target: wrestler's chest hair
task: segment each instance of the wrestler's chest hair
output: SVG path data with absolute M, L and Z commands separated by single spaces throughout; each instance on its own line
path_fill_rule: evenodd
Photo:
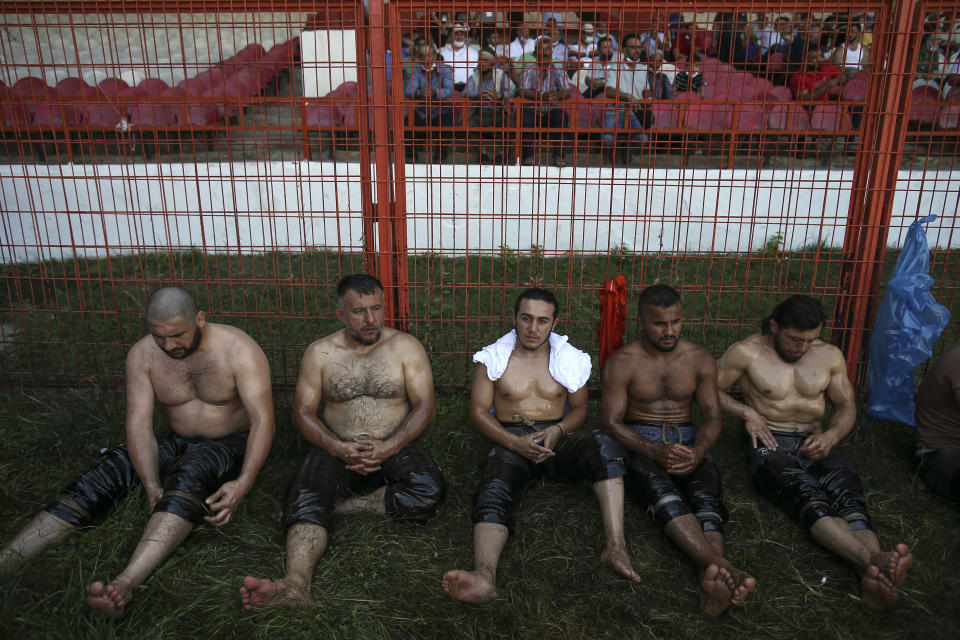
M 406 396 L 402 367 L 399 363 L 386 357 L 379 357 L 368 359 L 352 359 L 334 362 L 325 367 L 323 386 L 324 397 L 335 402 L 345 402 L 361 396 L 389 399 L 394 398 L 402 398 Z
M 157 372 L 152 381 L 159 399 L 166 403 L 170 402 L 177 403 L 192 399 L 198 399 L 211 404 L 220 404 L 231 400 L 236 394 L 236 387 L 232 377 L 223 372 L 213 359 L 188 363 L 180 361 L 172 361 L 157 368 Z
M 638 370 L 633 379 L 630 390 L 632 396 L 647 401 L 665 398 L 672 400 L 684 400 L 694 394 L 697 388 L 697 376 L 694 370 L 685 368 L 666 366 L 657 366 L 644 363 Z

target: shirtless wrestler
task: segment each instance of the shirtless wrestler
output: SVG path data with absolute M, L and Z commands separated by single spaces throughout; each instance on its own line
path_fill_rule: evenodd
M 639 581 L 626 552 L 623 528 L 624 452 L 607 434 L 600 431 L 572 433 L 583 423 L 587 413 L 588 393 L 586 383 L 590 374 L 590 357 L 567 343 L 567 339 L 552 332 L 558 322 L 558 301 L 550 291 L 533 287 L 522 292 L 514 304 L 514 330 L 473 356 L 475 365 L 470 404 L 470 419 L 477 430 L 494 442 L 482 474 L 481 485 L 475 496 L 473 513 L 474 571 L 450 570 L 442 578 L 443 589 L 455 599 L 480 604 L 496 598 L 496 575 L 499 559 L 513 525 L 512 511 L 523 489 L 535 475 L 561 476 L 573 479 L 590 478 L 600 506 L 607 544 L 600 560 L 612 570 L 632 580 Z
M 80 527 L 88 526 L 125 495 L 138 475 L 153 512 L 126 568 L 108 583 L 92 582 L 86 602 L 95 611 L 110 617 L 121 617 L 134 591 L 202 520 L 217 527 L 227 523 L 238 504 L 249 491 L 269 451 L 275 431 L 269 365 L 260 347 L 238 328 L 207 322 L 191 293 L 175 286 L 156 290 L 147 303 L 144 321 L 150 334 L 133 345 L 126 359 L 126 444 L 107 452 L 63 491 L 54 502 L 32 520 L 0 554 L 0 567 L 37 555 Z M 172 433 L 156 436 L 152 424 L 155 401 L 167 412 Z
M 438 467 L 416 440 L 435 416 L 436 406 L 430 363 L 421 344 L 413 336 L 384 326 L 384 291 L 378 279 L 362 274 L 344 277 L 337 286 L 337 316 L 344 328 L 309 345 L 303 358 L 294 399 L 293 417 L 297 428 L 313 446 L 288 489 L 283 519 L 286 530 L 287 568 L 285 578 L 277 581 L 246 576 L 240 589 L 243 608 L 251 610 L 274 605 L 293 607 L 313 601 L 310 588 L 314 567 L 327 548 L 329 530 L 334 514 L 367 513 L 399 519 L 418 520 L 433 516 L 444 496 L 444 483 Z M 360 490 L 379 484 L 373 492 L 364 495 Z M 317 414 L 322 401 L 322 420 Z
M 721 432 L 721 415 L 714 358 L 706 350 L 679 336 L 683 325 L 680 294 L 667 285 L 654 285 L 644 290 L 639 298 L 638 321 L 639 337 L 612 354 L 604 369 L 600 419 L 613 435 L 630 453 L 627 481 L 630 491 L 664 527 L 668 537 L 698 564 L 701 574 L 701 612 L 717 617 L 731 604 L 741 605 L 755 586 L 755 579 L 725 559 L 722 526 L 728 513 L 721 499 L 720 473 L 709 452 Z M 693 401 L 699 406 L 701 422 L 698 428 L 693 422 Z
M 834 447 L 852 431 L 857 416 L 853 389 L 846 373 L 845 359 L 839 349 L 818 339 L 825 319 L 820 302 L 807 296 L 794 295 L 777 305 L 772 314 L 762 321 L 761 332 L 729 347 L 718 363 L 722 410 L 742 418 L 751 440 L 748 456 L 750 474 L 759 491 L 810 530 L 812 538 L 851 564 L 861 577 L 863 603 L 874 611 L 891 608 L 914 560 L 906 544 L 897 544 L 894 551 L 883 552 L 869 520 L 860 478 Z M 738 382 L 747 404 L 739 403 L 726 393 Z M 827 398 L 834 405 L 826 430 L 823 426 Z
M 929 368 L 917 391 L 915 415 L 917 438 L 917 454 L 920 475 L 928 489 L 944 500 L 960 503 L 960 341 L 945 349 L 941 355 Z

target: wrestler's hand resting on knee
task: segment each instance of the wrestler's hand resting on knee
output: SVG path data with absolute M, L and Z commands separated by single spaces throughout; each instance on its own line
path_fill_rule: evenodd
M 205 522 L 215 526 L 222 526 L 231 520 L 232 512 L 250 489 L 239 480 L 234 480 L 225 483 L 213 494 L 205 500 L 213 515 L 204 517 Z

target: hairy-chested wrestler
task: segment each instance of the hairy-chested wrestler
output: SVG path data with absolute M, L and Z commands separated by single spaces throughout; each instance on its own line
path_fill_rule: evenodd
M 639 336 L 612 355 L 604 367 L 601 419 L 613 435 L 630 453 L 628 488 L 665 529 L 667 536 L 698 564 L 701 574 L 701 611 L 717 617 L 731 604 L 741 605 L 755 586 L 755 579 L 725 559 L 722 527 L 728 513 L 721 499 L 721 479 L 710 451 L 721 431 L 721 414 L 717 390 L 716 362 L 710 353 L 680 336 L 682 325 L 681 296 L 670 286 L 654 285 L 644 290 L 639 298 L 638 321 Z M 699 407 L 701 422 L 699 428 L 693 424 L 693 401 Z
M 559 320 L 556 296 L 544 289 L 530 288 L 521 293 L 514 304 L 514 330 L 474 355 L 475 369 L 471 393 L 470 420 L 478 430 L 495 443 L 488 456 L 473 508 L 474 571 L 450 570 L 443 577 L 442 586 L 453 598 L 472 603 L 484 603 L 496 597 L 496 575 L 499 559 L 513 525 L 512 511 L 523 489 L 536 474 L 590 479 L 601 508 L 606 544 L 600 560 L 612 570 L 632 580 L 639 581 L 627 555 L 623 531 L 624 452 L 606 432 L 573 433 L 586 419 L 588 398 L 587 384 L 591 368 L 590 356 L 568 344 L 566 337 L 552 333 Z
M 37 555 L 80 527 L 88 526 L 125 495 L 138 475 L 153 513 L 126 568 L 106 585 L 99 581 L 91 583 L 86 603 L 94 610 L 110 617 L 122 616 L 135 588 L 142 583 L 202 520 L 217 527 L 227 523 L 238 504 L 249 491 L 268 454 L 275 429 L 268 361 L 260 348 L 245 332 L 230 326 L 206 322 L 192 294 L 176 286 L 157 290 L 146 303 L 145 322 L 150 334 L 133 345 L 126 359 L 126 444 L 105 453 L 100 460 L 84 472 L 22 530 L 0 554 L 0 565 L 5 569 L 15 561 Z M 152 424 L 155 401 L 167 412 L 172 433 L 156 436 Z
M 311 344 L 303 356 L 294 401 L 294 423 L 313 447 L 289 486 L 283 519 L 287 530 L 287 568 L 285 578 L 275 581 L 246 576 L 240 589 L 243 606 L 249 610 L 271 605 L 295 606 L 312 601 L 310 588 L 314 567 L 326 550 L 333 514 L 368 513 L 400 519 L 424 519 L 434 514 L 444 496 L 444 483 L 438 467 L 416 440 L 435 416 L 436 406 L 430 363 L 421 344 L 413 336 L 384 326 L 384 291 L 378 279 L 362 274 L 344 277 L 337 286 L 337 316 L 344 328 Z M 372 484 L 381 485 L 370 494 L 360 492 Z M 322 420 L 317 414 L 322 401 Z
M 850 563 L 862 578 L 862 600 L 871 610 L 885 610 L 894 604 L 914 558 L 905 544 L 898 544 L 892 552 L 883 552 L 869 520 L 860 478 L 834 447 L 853 429 L 856 417 L 854 392 L 846 372 L 845 360 L 839 349 L 818 339 L 825 320 L 820 302 L 807 296 L 794 295 L 777 305 L 772 314 L 762 321 L 761 332 L 729 347 L 719 362 L 719 382 L 723 411 L 741 417 L 752 442 L 748 450 L 749 472 L 758 490 L 807 528 L 815 540 Z M 735 401 L 726 392 L 738 382 L 748 404 Z M 823 426 L 827 398 L 834 405 L 826 430 Z

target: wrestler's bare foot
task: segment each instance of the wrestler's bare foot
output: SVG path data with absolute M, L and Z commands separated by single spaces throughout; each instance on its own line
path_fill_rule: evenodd
M 293 585 L 280 580 L 275 581 L 248 576 L 243 579 L 243 584 L 239 589 L 244 610 L 250 611 L 277 606 L 295 608 L 313 602 L 309 594 L 302 591 Z
M 726 568 L 711 564 L 706 569 L 701 580 L 701 610 L 703 614 L 716 617 L 721 615 L 732 603 L 732 599 L 736 591 L 737 586 L 733 578 Z
M 442 580 L 443 589 L 453 598 L 473 604 L 482 604 L 493 600 L 497 595 L 495 586 L 485 574 L 473 571 L 451 570 L 446 573 Z
M 125 611 L 125 605 L 130 601 L 130 592 L 122 583 L 112 582 L 106 585 L 100 581 L 95 581 L 89 586 L 86 601 L 92 611 L 113 619 L 121 617 Z
M 732 567 L 726 567 L 733 580 L 735 585 L 734 593 L 731 599 L 731 603 L 736 606 L 742 606 L 749 595 L 756 588 L 756 580 L 748 573 Z
M 872 563 L 875 566 L 898 588 L 904 584 L 906 580 L 907 572 L 913 565 L 915 560 L 906 544 L 897 544 L 894 552 L 873 554 Z
M 625 550 L 616 548 L 609 548 L 602 551 L 600 562 L 613 572 L 635 582 L 640 582 L 640 576 L 633 568 L 629 557 Z
M 895 604 L 899 596 L 897 588 L 889 578 L 875 566 L 869 566 L 862 578 L 862 602 L 873 611 L 885 611 Z

